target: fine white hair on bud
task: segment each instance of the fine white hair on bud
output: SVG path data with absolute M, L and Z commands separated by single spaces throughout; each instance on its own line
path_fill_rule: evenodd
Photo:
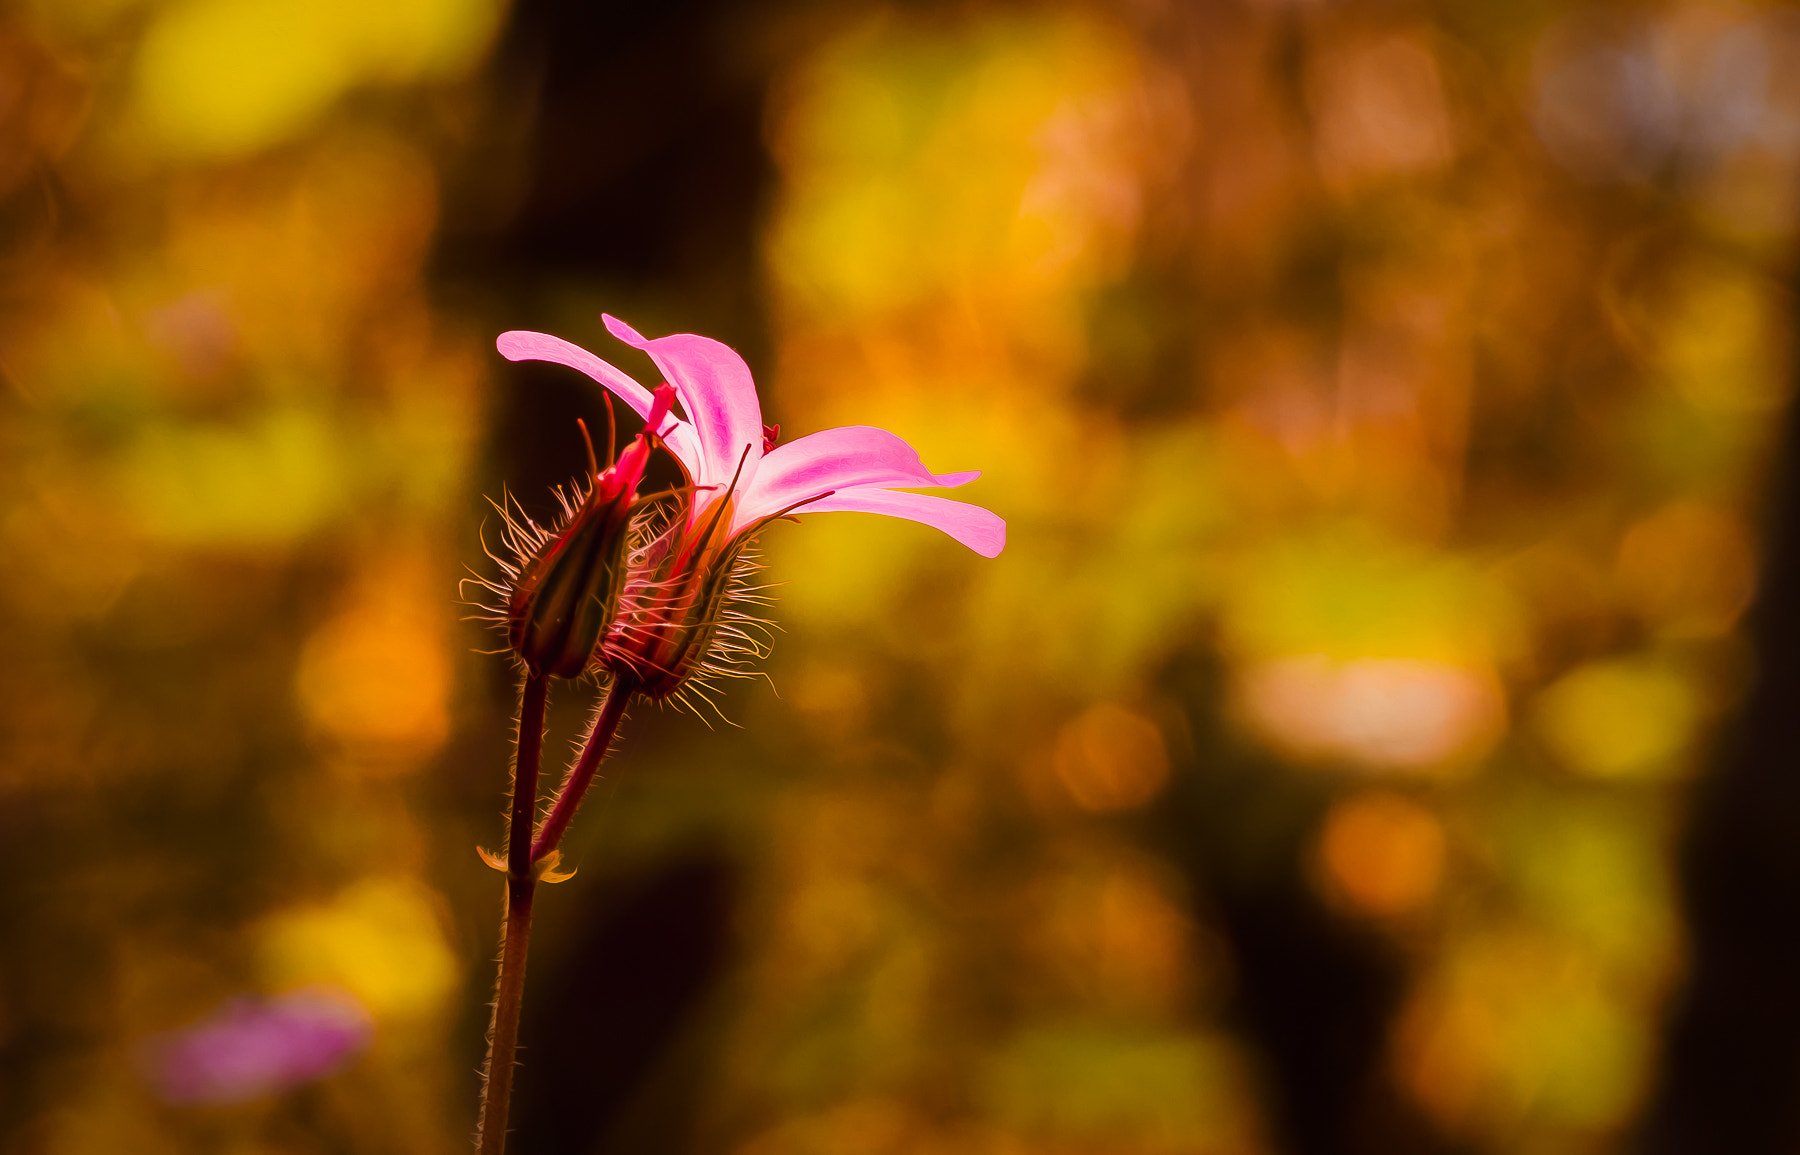
M 640 501 L 637 490 L 649 461 L 657 427 L 673 402 L 674 390 L 666 386 L 656 391 L 645 430 L 602 471 L 584 423 L 579 423 L 588 454 L 588 476 L 555 493 L 564 514 L 556 526 L 546 530 L 531 520 L 515 500 L 497 504 L 504 522 L 503 538 L 513 558 L 499 561 L 505 582 L 481 583 L 503 600 L 490 616 L 504 626 L 510 648 L 531 677 L 580 678 L 592 668 L 608 628 L 612 625 L 628 580 L 627 561 Z
M 510 609 L 522 574 L 556 537 L 568 526 L 588 497 L 589 484 L 576 477 L 567 485 L 550 489 L 560 508 L 553 522 L 543 526 L 533 519 L 512 494 L 504 492 L 500 500 L 486 499 L 501 518 L 499 551 L 490 546 L 483 537 L 482 552 L 500 570 L 496 579 L 472 572 L 458 584 L 465 594 L 471 585 L 482 591 L 465 603 L 478 612 L 465 619 L 484 622 L 505 635 L 509 632 L 512 620 Z M 508 653 L 513 649 L 510 644 L 491 653 Z
M 709 713 L 728 723 L 713 697 L 719 679 L 766 676 L 754 667 L 771 653 L 773 625 L 760 612 L 770 604 L 768 585 L 754 584 L 763 567 L 755 558 L 749 534 L 722 540 L 723 515 L 695 527 L 689 524 L 688 494 L 677 492 L 644 513 L 639 520 L 620 609 L 602 647 L 602 663 L 618 677 L 628 679 L 642 696 L 683 706 L 710 724 Z

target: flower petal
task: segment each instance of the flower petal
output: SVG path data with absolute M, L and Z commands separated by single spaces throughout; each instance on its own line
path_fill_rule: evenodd
M 653 394 L 628 375 L 595 355 L 561 338 L 534 331 L 508 331 L 497 337 L 496 346 L 501 354 L 511 361 L 534 360 L 562 364 L 582 372 L 614 393 L 642 417 L 647 418 L 653 406 Z M 692 477 L 697 474 L 700 466 L 698 443 L 692 428 L 672 413 L 665 420 L 658 434 Z
M 935 475 L 925 468 L 915 450 L 896 434 L 870 426 L 851 426 L 820 431 L 779 446 L 765 456 L 752 485 L 742 495 L 740 519 L 767 516 L 808 497 L 831 490 L 852 488 L 954 486 L 976 479 L 980 471 Z
M 623 342 L 646 352 L 677 391 L 687 416 L 694 425 L 703 462 L 691 479 L 698 485 L 728 484 L 748 449 L 741 483 L 750 483 L 762 454 L 763 430 L 760 407 L 750 371 L 738 353 L 719 341 L 692 334 L 677 334 L 651 340 L 612 316 L 602 316 L 609 331 Z
M 839 491 L 799 509 L 794 513 L 853 511 L 875 513 L 911 520 L 937 528 L 984 557 L 995 557 L 1003 550 L 1005 543 L 1005 522 L 986 508 L 930 495 L 876 488 L 852 488 Z

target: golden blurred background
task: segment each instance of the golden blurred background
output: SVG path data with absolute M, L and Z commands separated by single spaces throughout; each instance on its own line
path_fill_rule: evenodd
M 1010 523 L 1007 552 L 988 563 L 918 525 L 827 514 L 764 535 L 780 630 L 767 679 L 733 684 L 718 719 L 640 708 L 568 846 L 577 877 L 544 893 L 528 989 L 516 1148 L 522 1155 L 1257 1155 L 1794 1151 L 1800 1129 L 1800 740 L 1784 473 L 1800 199 L 1800 9 L 1779 4 L 1416 0 L 679 0 L 663 6 L 551 0 L 9 0 L 0 30 L 0 1154 L 459 1152 L 471 1131 L 501 888 L 474 850 L 499 841 L 515 675 L 459 598 L 504 487 L 537 513 L 583 460 L 574 418 L 605 420 L 596 388 L 563 368 L 502 363 L 491 341 L 504 328 L 550 330 L 650 379 L 599 320 L 720 337 L 746 355 L 785 437 L 851 422 L 893 428 Z M 576 736 L 592 693 L 564 687 L 553 704 L 554 752 Z

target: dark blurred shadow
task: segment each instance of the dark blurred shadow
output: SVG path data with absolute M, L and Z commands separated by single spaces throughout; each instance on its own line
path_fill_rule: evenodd
M 523 0 L 514 5 L 495 71 L 520 110 L 492 130 L 530 134 L 528 139 L 495 139 L 488 151 L 514 158 L 525 174 L 514 205 L 498 218 L 449 210 L 433 265 L 448 294 L 474 301 L 504 327 L 556 328 L 638 375 L 647 366 L 604 336 L 599 313 L 612 312 L 658 336 L 660 303 L 680 301 L 679 327 L 719 336 L 756 362 L 766 343 L 757 276 L 758 227 L 773 173 L 761 136 L 762 63 L 728 41 L 737 4 L 724 0 L 687 0 L 659 5 L 556 0 Z M 708 1056 L 678 1043 L 726 960 L 734 885 L 732 865 L 716 854 L 696 853 L 608 885 L 552 887 L 539 905 L 580 902 L 580 908 L 547 911 L 540 921 L 572 928 L 565 937 L 540 936 L 524 1021 L 514 1144 L 521 1155 L 685 1150 L 691 1103 L 706 1085 Z M 572 418 L 583 417 L 598 440 L 605 438 L 605 412 L 597 389 L 561 367 L 511 366 L 497 395 L 484 491 L 515 493 L 534 516 L 549 513 L 547 491 L 579 470 L 584 455 Z M 514 680 L 496 664 L 493 692 L 510 700 Z M 594 307 L 571 319 L 568 302 L 594 295 Z M 621 436 L 635 432 L 636 420 L 622 412 Z
M 1654 1155 L 1725 1152 L 1753 1155 L 1800 1150 L 1800 837 L 1800 597 L 1800 472 L 1794 454 L 1800 443 L 1800 409 L 1790 408 L 1776 487 L 1772 490 L 1763 538 L 1767 553 L 1760 594 L 1749 619 L 1757 671 L 1753 689 L 1715 767 L 1696 788 L 1682 869 L 1692 966 L 1667 1028 L 1660 1082 L 1641 1134 L 1641 1150 Z
M 1303 1155 L 1446 1155 L 1461 1150 L 1443 1141 L 1382 1074 L 1389 1026 L 1405 990 L 1405 968 L 1394 944 L 1331 913 L 1305 878 L 1302 867 L 1322 816 L 1341 784 L 1329 778 L 1297 772 L 1247 748 L 1221 725 L 1217 704 L 1223 700 L 1222 668 L 1208 650 L 1184 655 L 1164 671 L 1162 687 L 1181 706 L 1199 755 L 1177 769 L 1158 816 L 1168 854 L 1184 871 L 1203 908 L 1197 916 L 1226 933 L 1237 987 L 1230 1012 L 1243 1036 L 1266 1062 L 1270 1097 L 1281 1150 Z
M 571 921 L 579 929 L 572 944 L 535 974 L 522 1035 L 524 1077 L 520 1080 L 515 1144 L 518 1155 L 585 1155 L 598 1151 L 673 1152 L 687 1149 L 687 1122 L 709 1072 L 687 1068 L 655 1083 L 650 1110 L 632 1110 L 654 1068 L 663 1062 L 726 962 L 736 874 L 724 857 L 702 854 L 665 864 L 647 875 L 591 890 Z M 611 1142 L 602 1142 L 614 1130 L 623 1131 Z

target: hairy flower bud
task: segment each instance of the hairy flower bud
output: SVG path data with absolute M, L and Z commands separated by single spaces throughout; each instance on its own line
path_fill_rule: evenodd
M 723 672 L 711 658 L 721 630 L 734 631 L 726 609 L 747 535 L 730 536 L 732 499 L 716 501 L 697 524 L 690 525 L 686 509 L 678 510 L 668 528 L 649 543 L 633 561 L 632 580 L 623 609 L 603 648 L 603 661 L 616 676 L 630 679 L 643 695 L 657 701 L 674 694 L 696 673 Z
M 626 579 L 626 553 L 641 480 L 651 452 L 650 434 L 641 435 L 602 473 L 590 457 L 591 481 L 579 504 L 560 530 L 548 536 L 541 548 L 523 564 L 510 590 L 505 611 L 509 643 L 531 672 L 575 679 L 587 671 L 605 632 L 615 618 Z M 647 429 L 654 430 L 668 410 L 674 392 L 666 386 L 660 391 Z
M 615 615 L 622 583 L 624 556 L 629 524 L 629 508 L 636 493 L 614 487 L 610 494 L 597 481 L 570 522 L 528 566 L 514 586 L 507 610 L 510 644 L 533 674 L 552 674 L 570 679 L 584 673 L 598 640 Z

